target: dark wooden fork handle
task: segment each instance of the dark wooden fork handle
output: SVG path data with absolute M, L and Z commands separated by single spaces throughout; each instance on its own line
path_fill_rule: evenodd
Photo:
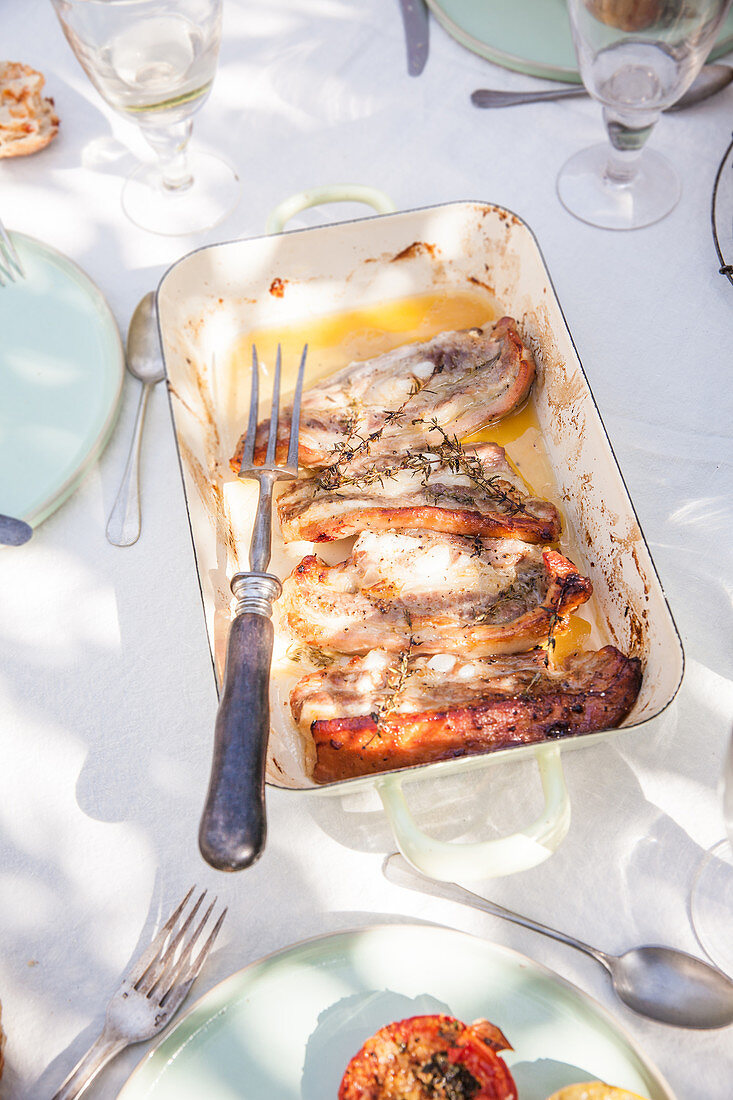
M 270 723 L 269 712 L 269 685 L 274 633 L 270 601 L 279 592 L 273 591 L 270 596 L 261 596 L 258 610 L 247 609 L 258 601 L 242 599 L 230 629 L 223 686 L 215 727 L 215 743 L 209 787 L 199 830 L 199 848 L 206 862 L 220 871 L 239 871 L 252 865 L 262 853 L 266 843 L 265 770 Z

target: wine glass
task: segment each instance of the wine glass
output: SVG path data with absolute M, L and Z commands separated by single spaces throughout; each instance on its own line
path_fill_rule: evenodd
M 733 737 L 730 738 L 722 775 L 722 802 L 727 838 L 719 842 L 708 851 L 701 862 L 693 884 L 690 901 L 692 922 L 699 942 L 712 961 L 722 970 L 733 977 Z
M 213 83 L 221 38 L 222 0 L 52 0 L 67 40 L 91 82 L 107 102 L 122 115 L 135 121 L 157 156 L 153 163 L 141 165 L 128 179 L 123 188 L 122 205 L 129 218 L 140 227 L 166 236 L 200 231 L 218 223 L 235 207 L 240 195 L 239 179 L 231 166 L 216 156 L 188 150 L 193 114 L 205 103 Z
M 661 111 L 673 104 L 690 86 L 710 51 L 731 0 L 567 0 L 579 70 L 588 93 L 602 104 L 609 142 L 577 152 L 561 169 L 557 183 L 559 198 L 571 214 L 592 225 L 612 229 L 632 229 L 654 223 L 669 214 L 680 197 L 680 183 L 672 166 L 661 155 L 644 147 Z

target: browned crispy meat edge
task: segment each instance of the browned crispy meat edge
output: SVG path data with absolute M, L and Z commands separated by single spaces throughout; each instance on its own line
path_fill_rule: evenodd
M 285 541 L 297 539 L 314 542 L 326 542 L 348 537 L 364 530 L 405 529 L 418 529 L 423 528 L 470 536 L 517 538 L 530 543 L 555 542 L 561 533 L 560 517 L 553 505 L 541 502 L 549 510 L 547 518 L 535 517 L 525 512 L 512 515 L 499 513 L 483 514 L 468 510 L 456 510 L 434 506 L 395 508 L 373 507 L 354 507 L 345 518 L 337 516 L 302 524 L 280 518 Z
M 573 563 L 556 551 L 545 551 L 542 556 L 551 582 L 542 604 L 506 623 L 498 624 L 452 624 L 447 634 L 433 623 L 435 645 L 418 641 L 414 644 L 416 652 L 489 653 L 512 652 L 529 648 L 547 639 L 551 626 L 556 637 L 569 626 L 569 614 L 588 600 L 592 593 L 592 583 L 579 573 Z M 310 583 L 327 583 L 329 574 L 339 566 L 330 567 L 314 554 L 302 559 L 284 583 L 282 603 L 290 629 L 309 645 L 334 646 L 342 653 L 364 654 L 374 647 L 374 643 L 359 636 L 358 627 L 352 630 L 350 640 L 340 639 L 338 645 L 322 630 L 298 610 L 299 586 Z M 380 647 L 390 652 L 401 650 L 406 646 L 406 634 L 395 628 L 390 634 L 386 627 L 379 643 Z M 421 618 L 413 616 L 411 621 L 415 634 L 422 629 Z
M 515 319 L 509 316 L 503 316 L 495 323 L 491 335 L 496 338 L 503 334 L 506 338 L 501 359 L 518 357 L 519 365 L 515 382 L 507 391 L 502 404 L 497 407 L 491 416 L 491 424 L 503 418 L 519 407 L 525 400 L 534 381 L 536 371 L 534 359 L 529 349 L 525 346 L 517 329 Z
M 318 755 L 313 778 L 320 784 L 403 767 L 489 752 L 514 745 L 527 744 L 616 727 L 631 710 L 641 686 L 641 665 L 639 659 L 626 657 L 612 646 L 605 646 L 598 654 L 601 658 L 587 691 L 558 691 L 512 696 L 497 693 L 488 695 L 479 706 L 409 714 L 394 713 L 378 725 L 372 715 L 313 722 L 311 729 Z

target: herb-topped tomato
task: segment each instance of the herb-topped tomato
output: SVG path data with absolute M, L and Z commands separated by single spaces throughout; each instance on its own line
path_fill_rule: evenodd
M 415 1016 L 389 1025 L 375 1033 L 349 1063 L 340 1086 L 338 1100 L 517 1100 L 517 1090 L 509 1070 L 496 1052 L 512 1048 L 498 1028 L 485 1020 L 478 1020 L 469 1026 L 448 1015 Z

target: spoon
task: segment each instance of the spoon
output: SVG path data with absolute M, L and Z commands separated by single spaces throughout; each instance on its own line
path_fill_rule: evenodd
M 475 90 L 471 96 L 472 103 L 478 107 L 506 107 L 526 103 L 584 96 L 589 94 L 583 86 L 579 84 L 568 87 L 562 87 L 545 90 L 515 92 L 484 89 Z M 704 66 L 688 90 L 671 107 L 665 108 L 665 112 L 671 112 L 691 106 L 715 94 L 733 81 L 733 68 L 723 64 L 710 64 Z
M 437 882 L 412 869 L 401 856 L 396 853 L 386 859 L 383 868 L 386 878 L 396 885 L 450 900 L 479 909 L 555 939 L 589 955 L 604 966 L 610 975 L 616 993 L 625 1004 L 640 1015 L 674 1026 L 699 1029 L 720 1028 L 733 1023 L 733 982 L 723 973 L 700 959 L 678 950 L 658 945 L 644 945 L 630 950 L 619 956 L 611 955 L 570 936 L 493 903 L 453 883 Z
M 149 292 L 139 302 L 134 312 L 128 329 L 126 363 L 129 372 L 143 383 L 135 423 L 133 437 L 121 485 L 107 524 L 106 537 L 111 544 L 118 546 L 131 546 L 138 540 L 141 529 L 139 490 L 139 460 L 143 424 L 148 398 L 153 387 L 165 377 L 157 325 L 154 292 Z

